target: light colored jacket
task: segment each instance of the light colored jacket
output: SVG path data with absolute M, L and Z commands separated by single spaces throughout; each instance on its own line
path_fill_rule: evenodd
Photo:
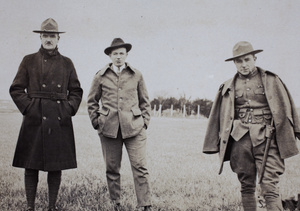
M 284 159 L 298 154 L 298 150 L 296 142 L 296 136 L 300 139 L 300 128 L 299 119 L 292 97 L 284 84 L 277 75 L 269 71 L 266 71 L 258 67 L 258 70 L 261 75 L 266 97 L 274 120 L 275 131 L 275 135 L 281 158 Z M 232 129 L 234 118 L 234 83 L 236 76 L 221 85 L 213 104 L 210 115 L 203 147 L 203 152 L 208 154 L 219 153 L 221 165 L 219 172 L 219 175 L 222 171 L 224 161 L 229 160 L 230 150 L 228 146 L 229 141 L 231 138 L 230 134 Z
M 147 128 L 150 120 L 150 102 L 144 80 L 141 72 L 126 63 L 126 68 L 122 70 L 119 77 L 111 68 L 111 64 L 107 65 L 96 74 L 92 83 L 88 97 L 87 103 L 88 107 L 88 111 L 92 125 L 100 133 L 107 137 L 116 138 L 120 126 L 123 139 L 136 136 L 141 131 L 143 127 Z

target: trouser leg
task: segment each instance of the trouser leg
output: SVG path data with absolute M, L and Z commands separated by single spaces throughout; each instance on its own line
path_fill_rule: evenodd
M 49 208 L 55 208 L 55 206 L 59 189 L 61 181 L 61 171 L 50 171 L 49 170 L 47 179 L 48 185 Z
M 279 178 L 280 175 L 283 174 L 285 168 L 284 164 L 284 160 L 280 158 L 280 157 L 277 145 L 273 139 L 271 142 L 269 150 L 265 169 L 261 184 L 261 190 L 266 202 L 266 206 L 268 211 L 274 211 L 283 210 L 278 184 L 280 179 Z M 258 168 L 258 175 L 260 175 L 263 156 L 265 149 L 265 143 L 257 146 L 255 150 L 256 164 Z
M 35 200 L 37 187 L 38 181 L 38 170 L 26 169 L 25 170 L 24 178 L 25 182 L 25 188 L 27 203 L 28 208 L 30 208 L 34 209 Z
M 243 207 L 245 211 L 256 211 L 257 208 L 255 196 L 256 184 L 256 170 L 255 161 L 252 152 L 252 145 L 249 133 L 248 133 L 237 142 L 233 140 L 231 151 L 230 163 L 232 170 L 236 173 L 239 180 L 241 184 L 241 194 Z
M 142 131 L 136 136 L 132 138 L 128 139 L 125 140 L 125 144 L 128 154 L 133 174 L 135 189 L 136 194 L 137 198 L 138 206 L 147 206 L 151 205 L 151 194 L 149 180 L 149 175 L 148 171 L 146 167 L 146 130 L 142 128 Z
M 118 137 L 114 139 L 115 138 L 109 138 L 104 136 L 100 134 L 103 155 L 106 166 L 106 174 L 107 182 L 111 200 L 113 200 L 116 204 L 120 203 L 121 188 L 120 173 L 122 154 L 122 149 L 123 143 L 120 132 L 119 131 Z

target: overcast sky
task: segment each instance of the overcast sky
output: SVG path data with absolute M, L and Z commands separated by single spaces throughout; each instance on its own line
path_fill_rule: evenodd
M 66 31 L 61 37 L 59 44 L 59 51 L 64 55 L 72 59 L 84 90 L 84 99 L 86 99 L 92 79 L 96 72 L 110 61 L 109 57 L 104 54 L 104 49 L 110 45 L 113 38 L 120 37 L 126 42 L 131 43 L 133 47 L 126 60 L 143 73 L 149 93 L 151 99 L 160 95 L 177 97 L 185 95 L 192 98 L 204 98 L 213 100 L 220 84 L 234 75 L 236 71 L 234 63 L 223 61 L 232 56 L 232 47 L 240 40 L 250 41 L 255 49 L 264 49 L 262 53 L 258 54 L 257 66 L 277 73 L 285 83 L 291 92 L 297 106 L 300 107 L 300 94 L 299 90 L 300 70 L 300 1 L 258 0 L 218 0 L 124 0 L 120 1 L 78 0 L 45 1 L 37 0 L 26 1 L 8 0 L 0 0 L 1 41 L 0 60 L 1 69 L 0 74 L 0 99 L 10 99 L 8 91 L 22 59 L 25 55 L 37 52 L 40 47 L 39 34 L 33 33 L 32 30 L 39 30 L 42 22 L 50 16 L 57 21 L 60 31 Z

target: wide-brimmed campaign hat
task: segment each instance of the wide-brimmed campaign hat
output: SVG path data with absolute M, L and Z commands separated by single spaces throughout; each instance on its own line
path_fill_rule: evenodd
M 114 38 L 114 39 L 111 44 L 111 46 L 106 48 L 104 51 L 105 54 L 108 55 L 110 54 L 112 50 L 119 48 L 125 47 L 128 53 L 131 50 L 132 46 L 131 44 L 127 43 L 126 43 L 120 38 Z
M 41 25 L 41 30 L 35 30 L 32 32 L 39 33 L 64 33 L 66 32 L 62 32 L 58 31 L 58 26 L 57 22 L 53 19 L 51 18 L 49 18 L 45 20 Z
M 245 41 L 239 41 L 233 48 L 233 57 L 225 60 L 226 61 L 230 61 L 242 56 L 244 56 L 250 54 L 256 54 L 261 52 L 264 50 L 254 50 L 252 46 L 249 42 Z

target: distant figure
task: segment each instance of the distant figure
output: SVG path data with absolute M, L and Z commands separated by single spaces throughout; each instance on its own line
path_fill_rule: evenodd
M 23 115 L 23 120 L 16 148 L 13 164 L 14 167 L 18 167 L 25 168 L 25 187 L 28 207 L 28 211 L 34 211 L 39 170 L 48 171 L 49 207 L 49 211 L 57 210 L 55 205 L 61 181 L 61 170 L 75 168 L 77 167 L 74 137 L 71 116 L 75 115 L 79 107 L 82 97 L 83 91 L 80 86 L 75 69 L 71 60 L 58 52 L 57 44 L 60 38 L 58 29 L 58 25 L 53 19 L 49 18 L 41 24 L 41 30 L 37 30 L 32 32 L 40 33 L 41 47 L 37 53 L 32 54 L 25 56 L 10 88 L 10 93 L 13 100 L 20 111 Z
M 223 162 L 229 160 L 233 172 L 235 172 L 241 184 L 241 194 L 243 207 L 245 211 L 256 211 L 256 205 L 255 195 L 256 185 L 256 180 L 257 174 L 260 179 L 262 194 L 265 200 L 267 210 L 272 211 L 283 210 L 278 185 L 279 181 L 279 177 L 285 170 L 284 159 L 298 154 L 296 142 L 296 136 L 300 138 L 300 128 L 298 116 L 291 96 L 285 85 L 277 75 L 254 65 L 257 59 L 256 54 L 262 52 L 262 50 L 254 50 L 252 46 L 249 42 L 242 41 L 237 43 L 233 49 L 233 57 L 224 61 L 233 61 L 237 69 L 235 76 L 221 85 L 213 104 L 209 120 L 203 148 L 203 153 L 219 153 L 221 164 L 220 173 L 222 172 Z
M 109 56 L 113 63 L 108 64 L 96 74 L 92 83 L 87 102 L 89 115 L 94 129 L 97 129 L 100 137 L 104 159 L 106 164 L 106 175 L 110 197 L 113 202 L 115 210 L 121 210 L 120 199 L 121 192 L 120 183 L 120 173 L 123 143 L 127 150 L 131 165 L 133 174 L 138 206 L 143 208 L 143 210 L 151 210 L 151 196 L 148 172 L 146 165 L 146 130 L 148 126 L 150 118 L 150 104 L 148 94 L 142 74 L 136 69 L 124 61 L 132 47 L 130 43 L 126 43 L 120 38 L 115 38 L 109 47 L 104 50 L 105 54 Z

